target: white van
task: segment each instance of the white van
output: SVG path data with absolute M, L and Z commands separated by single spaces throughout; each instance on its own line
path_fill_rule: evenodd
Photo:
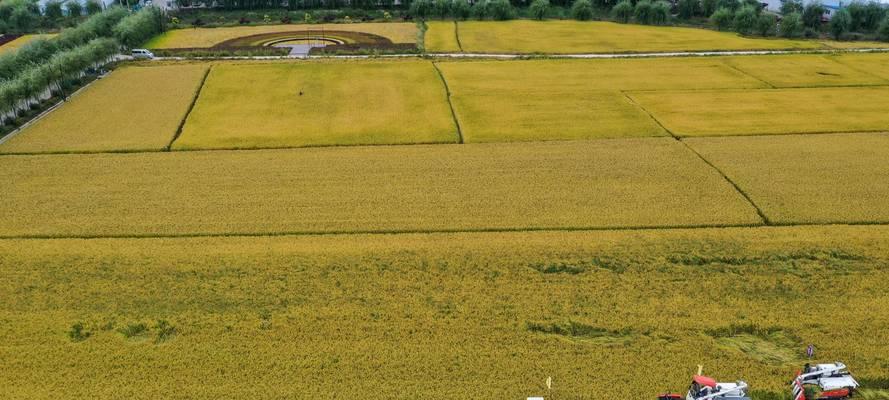
M 146 49 L 133 49 L 131 53 L 133 58 L 136 59 L 152 59 L 155 57 L 153 53 Z

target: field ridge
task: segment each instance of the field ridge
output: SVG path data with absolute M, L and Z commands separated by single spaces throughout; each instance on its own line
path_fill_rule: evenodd
M 173 144 L 181 135 L 185 125 L 192 111 L 200 96 L 201 92 L 204 87 L 208 77 L 212 70 L 214 65 L 211 63 L 206 70 L 200 82 L 191 102 L 188 107 L 173 137 L 164 150 L 165 151 L 171 151 Z

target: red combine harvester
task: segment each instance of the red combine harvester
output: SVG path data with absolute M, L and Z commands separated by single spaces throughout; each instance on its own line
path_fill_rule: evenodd
M 803 370 L 799 372 L 791 384 L 793 397 L 794 400 L 842 400 L 852 398 L 859 385 L 843 363 L 837 362 L 832 364 L 817 364 L 813 366 L 806 364 Z
M 751 400 L 747 395 L 748 386 L 745 382 L 741 381 L 733 383 L 720 383 L 712 378 L 700 375 L 694 375 L 693 379 L 688 392 L 684 398 L 681 394 L 667 393 L 657 396 L 657 400 Z

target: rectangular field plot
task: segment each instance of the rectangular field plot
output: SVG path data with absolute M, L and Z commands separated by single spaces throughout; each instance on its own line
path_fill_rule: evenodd
M 842 56 L 808 55 L 768 55 L 762 56 L 731 57 L 724 60 L 729 64 L 743 71 L 776 87 L 850 86 L 861 85 L 888 85 L 889 81 L 871 73 L 854 68 L 856 63 L 851 66 L 839 62 Z
M 439 64 L 453 95 L 452 100 L 466 142 L 557 140 L 666 135 L 662 128 L 620 91 L 632 89 L 650 90 L 684 88 L 762 88 L 764 84 L 713 59 L 665 59 L 623 60 L 556 60 L 532 61 L 443 62 Z
M 851 67 L 864 71 L 887 80 L 889 80 L 889 53 L 873 53 L 871 54 L 843 54 L 835 58 L 840 62 Z
M 521 399 L 538 392 L 549 375 L 559 399 L 632 400 L 651 398 L 661 388 L 683 388 L 703 354 L 715 356 L 704 369 L 717 376 L 742 377 L 765 398 L 780 398 L 789 391 L 788 379 L 805 362 L 802 349 L 815 342 L 821 358 L 846 362 L 857 376 L 877 382 L 888 380 L 889 304 L 889 229 L 885 225 L 589 232 L 483 233 L 465 234 L 61 240 L 0 240 L 0 386 L 8 399 L 98 398 L 155 399 L 174 396 L 189 399 L 294 397 L 309 399 Z M 726 346 L 725 331 L 765 331 L 777 334 L 754 336 L 747 351 Z M 71 327 L 81 323 L 80 336 Z
M 806 133 L 880 131 L 889 130 L 889 87 L 843 87 L 833 88 L 746 90 L 637 92 L 628 94 L 673 133 L 682 136 L 707 136 L 730 135 Z
M 0 236 L 78 236 L 224 233 L 448 231 L 459 230 L 730 225 L 759 223 L 755 210 L 718 174 L 675 140 L 664 138 L 581 142 L 331 148 L 287 150 L 191 152 L 126 154 L 0 157 L 0 179 L 16 183 L 5 190 L 0 207 Z
M 605 22 L 585 22 L 565 20 L 534 21 L 526 20 L 492 22 L 468 21 L 458 23 L 460 41 L 464 51 L 482 53 L 546 53 L 550 54 L 593 53 L 658 52 L 724 50 L 782 49 L 807 49 L 824 47 L 821 43 L 815 41 L 745 38 L 733 33 L 711 31 L 695 28 L 661 27 Z M 454 29 L 444 24 L 432 24 L 429 35 L 445 35 L 435 30 Z M 427 52 L 447 51 L 427 46 Z
M 427 51 L 443 53 L 459 52 L 460 50 L 456 35 L 455 23 L 452 21 L 428 21 L 426 25 L 430 28 L 425 32 L 424 43 Z
M 182 135 L 173 145 L 175 149 L 300 147 L 326 145 L 429 143 L 456 143 L 459 137 L 447 101 L 447 95 L 443 83 L 431 63 L 422 61 L 360 62 L 334 62 L 304 63 L 222 64 L 214 66 L 198 100 L 184 127 Z
M 198 28 L 172 29 L 156 37 L 146 44 L 147 48 L 161 49 L 178 48 L 203 48 L 212 47 L 228 40 L 264 34 L 288 32 L 318 32 L 319 36 L 322 32 L 330 31 L 362 32 L 380 36 L 390 40 L 394 43 L 415 43 L 417 38 L 417 28 L 415 23 L 356 23 L 354 24 L 299 24 L 277 25 L 245 26 L 209 28 Z
M 721 138 L 687 138 L 687 142 L 741 187 L 774 223 L 889 223 L 889 134 L 865 134 L 805 135 Z
M 168 146 L 185 116 L 206 72 L 207 66 L 195 64 L 142 67 L 125 67 L 115 71 L 69 99 L 68 102 L 24 130 L 0 147 L 1 153 L 78 152 L 159 150 Z

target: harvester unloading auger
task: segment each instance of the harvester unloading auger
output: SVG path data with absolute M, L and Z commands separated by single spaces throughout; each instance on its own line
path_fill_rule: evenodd
M 694 375 L 688 391 L 684 399 L 687 400 L 750 400 L 747 394 L 748 390 L 748 385 L 744 381 L 740 381 L 728 383 L 721 383 L 712 378 L 703 375 L 700 366 L 698 374 Z M 658 396 L 657 400 L 682 400 L 683 398 L 681 394 L 666 393 Z
M 794 400 L 842 400 L 852 398 L 859 385 L 843 363 L 838 362 L 831 364 L 825 364 L 805 365 L 803 370 L 798 372 L 796 377 L 791 384 Z

